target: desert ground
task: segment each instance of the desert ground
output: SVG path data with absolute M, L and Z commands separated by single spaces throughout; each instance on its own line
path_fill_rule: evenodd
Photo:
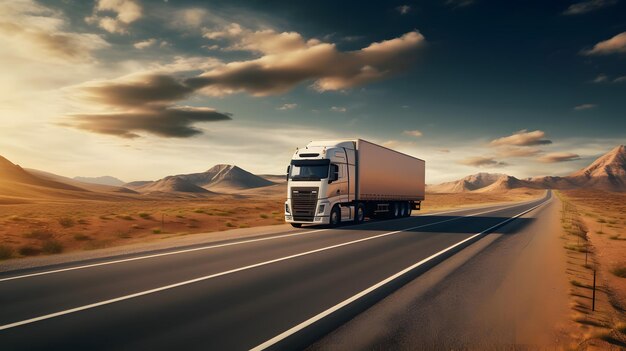
M 571 319 L 577 324 L 578 336 L 581 347 L 589 349 L 619 349 L 626 346 L 626 257 L 624 253 L 626 249 L 626 194 L 586 189 L 559 191 L 563 204 L 562 212 L 563 240 L 568 259 L 567 275 L 571 285 L 570 292 Z M 596 274 L 596 299 L 593 303 L 593 282 L 594 270 Z
M 40 200 L 23 203 L 2 205 L 0 215 L 0 259 L 18 258 L 83 250 L 92 250 L 117 246 L 162 240 L 198 233 L 218 232 L 239 228 L 284 224 L 283 209 L 286 191 L 284 184 L 269 187 L 242 191 L 239 195 L 223 194 L 200 198 L 185 198 L 173 199 L 128 197 L 111 201 L 77 200 L 53 201 Z M 508 192 L 484 193 L 429 194 L 424 202 L 421 213 L 513 201 L 522 201 L 540 197 L 545 191 L 536 189 L 515 189 Z

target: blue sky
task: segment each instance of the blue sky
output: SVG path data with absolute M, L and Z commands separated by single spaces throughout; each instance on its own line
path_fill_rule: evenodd
M 314 139 L 366 138 L 428 160 L 427 182 L 435 183 L 482 171 L 507 173 L 520 177 L 569 173 L 626 140 L 626 68 L 626 1 L 610 0 L 566 1 L 517 1 L 455 0 L 404 2 L 180 1 L 101 0 L 95 1 L 44 1 L 22 0 L 0 5 L 0 70 L 5 80 L 0 86 L 1 155 L 25 166 L 71 176 L 113 175 L 126 180 L 153 179 L 171 174 L 201 171 L 216 163 L 232 163 L 258 173 L 282 173 L 294 148 Z

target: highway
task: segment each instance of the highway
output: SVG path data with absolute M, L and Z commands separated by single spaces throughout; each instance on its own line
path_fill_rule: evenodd
M 0 274 L 0 347 L 4 350 L 27 350 L 191 349 L 239 350 L 258 349 L 300 349 L 306 347 L 371 306 L 395 290 L 472 243 L 514 221 L 518 231 L 534 220 L 533 213 L 550 201 L 552 196 L 549 191 L 545 197 L 534 201 L 421 215 L 396 220 L 376 221 L 330 229 L 311 227 L 256 238 L 197 246 L 152 254 L 145 254 L 90 263 L 76 262 L 59 267 L 41 268 Z

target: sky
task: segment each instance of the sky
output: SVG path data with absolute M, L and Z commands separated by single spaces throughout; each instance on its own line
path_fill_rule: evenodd
M 542 1 L 435 0 L 429 1 L 229 1 L 63 0 L 16 0 L 0 4 L 0 155 L 26 168 L 34 168 L 66 176 L 114 176 L 126 181 L 157 179 L 168 175 L 203 171 L 218 163 L 235 164 L 256 174 L 283 174 L 294 150 L 313 140 L 363 138 L 426 160 L 428 184 L 448 181 L 479 172 L 507 173 L 521 178 L 545 175 L 567 175 L 626 140 L 626 0 Z

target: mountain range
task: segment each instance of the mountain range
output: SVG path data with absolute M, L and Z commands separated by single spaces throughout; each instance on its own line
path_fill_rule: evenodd
M 155 181 L 139 181 L 122 184 L 117 180 L 107 177 L 85 178 L 70 178 L 34 169 L 25 169 L 0 156 L 0 204 L 21 203 L 26 201 L 74 199 L 114 200 L 133 199 L 139 197 L 206 197 L 218 194 L 247 194 L 253 192 L 258 195 L 284 193 L 284 175 L 256 175 L 234 165 L 219 164 L 204 172 L 169 176 Z M 589 188 L 620 192 L 626 191 L 626 147 L 620 145 L 597 159 L 588 166 L 567 176 L 549 176 L 520 179 L 504 174 L 478 173 L 455 181 L 427 186 L 427 193 L 494 192 L 517 188 L 561 189 Z
M 480 173 L 468 176 L 458 180 L 434 185 L 427 185 L 427 191 L 433 193 L 487 192 L 502 191 L 517 188 L 558 189 L 590 188 L 618 192 L 626 191 L 626 147 L 621 144 L 597 159 L 590 165 L 567 176 L 548 176 L 520 179 L 504 174 Z

